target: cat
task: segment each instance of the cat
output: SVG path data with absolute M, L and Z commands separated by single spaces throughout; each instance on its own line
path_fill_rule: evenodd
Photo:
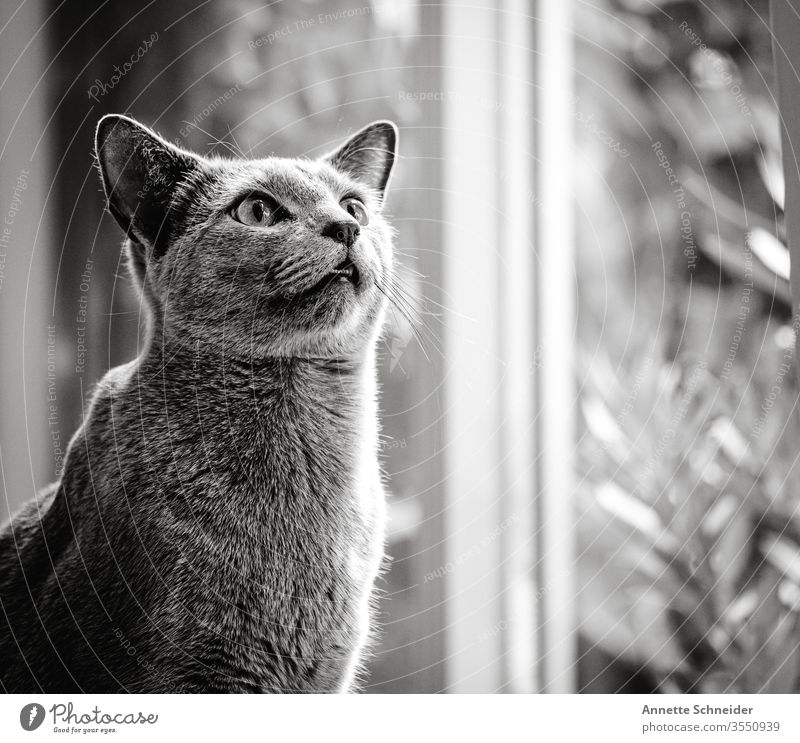
M 108 372 L 96 387 L 80 428 L 68 446 L 62 477 L 20 510 L 0 532 L 0 683 L 5 692 L 247 692 L 336 693 L 356 690 L 372 622 L 373 586 L 383 558 L 385 500 L 379 467 L 375 356 L 392 275 L 392 229 L 382 214 L 384 195 L 396 156 L 397 130 L 392 122 L 374 121 L 320 160 L 271 157 L 257 160 L 208 158 L 180 149 L 128 116 L 108 115 L 99 120 L 95 154 L 110 212 L 125 232 L 129 267 L 148 317 L 144 348 L 135 360 Z

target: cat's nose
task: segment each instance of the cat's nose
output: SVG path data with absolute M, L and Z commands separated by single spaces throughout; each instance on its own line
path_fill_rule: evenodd
M 349 249 L 355 243 L 360 233 L 360 227 L 358 223 L 353 220 L 344 220 L 340 221 L 332 221 L 323 230 L 322 235 L 333 239 L 343 244 Z

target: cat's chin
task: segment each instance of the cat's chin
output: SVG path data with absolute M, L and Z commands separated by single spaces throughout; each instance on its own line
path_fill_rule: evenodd
M 321 280 L 310 289 L 302 293 L 301 296 L 311 298 L 321 298 L 327 293 L 347 293 L 354 296 L 358 293 L 359 288 L 358 283 L 346 275 L 333 273 L 328 275 Z
M 304 350 L 312 355 L 334 355 L 355 352 L 367 345 L 374 334 L 375 327 L 380 324 L 381 312 L 380 295 L 367 287 L 357 288 L 350 282 L 337 278 L 324 285 L 315 295 L 307 297 L 303 303 L 296 304 L 290 322 L 295 331 L 294 341 L 299 341 Z
M 354 263 L 348 261 L 337 266 L 312 286 L 292 296 L 285 305 L 286 315 L 291 317 L 293 324 L 309 331 L 330 329 L 342 325 L 347 326 L 368 311 L 374 294 L 364 272 L 359 270 Z

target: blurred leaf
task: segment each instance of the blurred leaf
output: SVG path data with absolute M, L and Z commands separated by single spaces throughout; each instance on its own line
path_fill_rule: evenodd
M 784 209 L 785 193 L 785 181 L 780 153 L 774 149 L 765 147 L 761 151 L 760 156 L 756 157 L 757 167 L 765 186 L 776 205 L 782 210 Z
M 707 512 L 702 523 L 702 529 L 707 536 L 716 537 L 710 547 L 711 567 L 716 577 L 714 588 L 715 601 L 722 611 L 733 601 L 744 583 L 751 557 L 751 540 L 753 529 L 748 506 L 733 495 L 726 495 L 711 507 Z
M 800 635 L 798 635 L 798 616 L 794 613 L 785 613 L 767 641 L 768 660 L 763 663 L 764 681 L 760 691 L 764 693 L 791 693 L 796 691 L 797 682 L 800 677 Z
M 788 248 L 772 234 L 766 230 L 756 227 L 749 232 L 747 243 L 755 255 L 767 269 L 784 282 L 788 282 L 790 277 L 790 257 Z
M 715 185 L 709 177 L 703 178 L 693 168 L 685 167 L 682 173 L 682 181 L 687 190 L 696 201 L 698 206 L 702 206 L 704 211 L 699 210 L 695 216 L 703 218 L 703 230 L 712 233 L 719 231 L 728 241 L 734 242 L 743 237 L 746 231 L 757 227 L 769 232 L 776 230 L 776 225 L 768 219 L 750 210 L 727 195 Z M 782 224 L 778 224 L 779 235 L 782 239 L 786 235 Z
M 741 234 L 741 242 L 736 244 L 731 243 L 712 233 L 701 233 L 699 244 L 706 255 L 720 265 L 730 277 L 736 279 L 740 285 L 752 285 L 790 306 L 792 301 L 789 280 L 767 268 L 761 260 L 752 260 L 752 256 L 755 252 L 748 254 L 745 249 L 745 235 Z

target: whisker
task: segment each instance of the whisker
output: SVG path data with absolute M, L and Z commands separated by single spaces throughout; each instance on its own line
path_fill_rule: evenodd
M 228 150 L 233 156 L 239 158 L 244 156 L 239 152 L 229 143 L 216 137 L 212 134 L 201 127 L 199 124 L 193 123 L 192 125 L 202 133 L 211 138 L 212 142 L 212 146 L 220 145 Z
M 414 292 L 408 287 L 400 276 L 393 277 L 394 284 L 400 293 L 410 298 L 414 296 Z M 428 310 L 417 307 L 417 313 L 435 317 L 443 317 L 445 313 L 434 313 Z M 448 308 L 427 297 L 423 299 L 427 303 L 435 305 L 439 308 L 446 311 Z M 419 278 L 425 279 L 429 278 L 421 274 L 417 274 Z M 465 319 L 471 319 L 462 315 L 461 315 Z
M 235 147 L 239 154 L 242 159 L 246 159 L 247 155 L 242 149 L 239 145 L 232 131 L 230 124 L 228 124 L 228 133 Z
M 438 339 L 430 328 L 421 322 L 418 314 L 410 299 L 402 294 L 397 287 L 390 283 L 386 285 L 376 281 L 376 287 L 388 300 L 393 309 L 396 309 L 408 324 L 409 330 L 417 341 L 426 359 L 430 362 L 431 358 L 427 351 L 426 346 L 431 345 L 440 356 L 442 352 Z M 420 328 L 428 332 L 428 337 L 424 336 Z

